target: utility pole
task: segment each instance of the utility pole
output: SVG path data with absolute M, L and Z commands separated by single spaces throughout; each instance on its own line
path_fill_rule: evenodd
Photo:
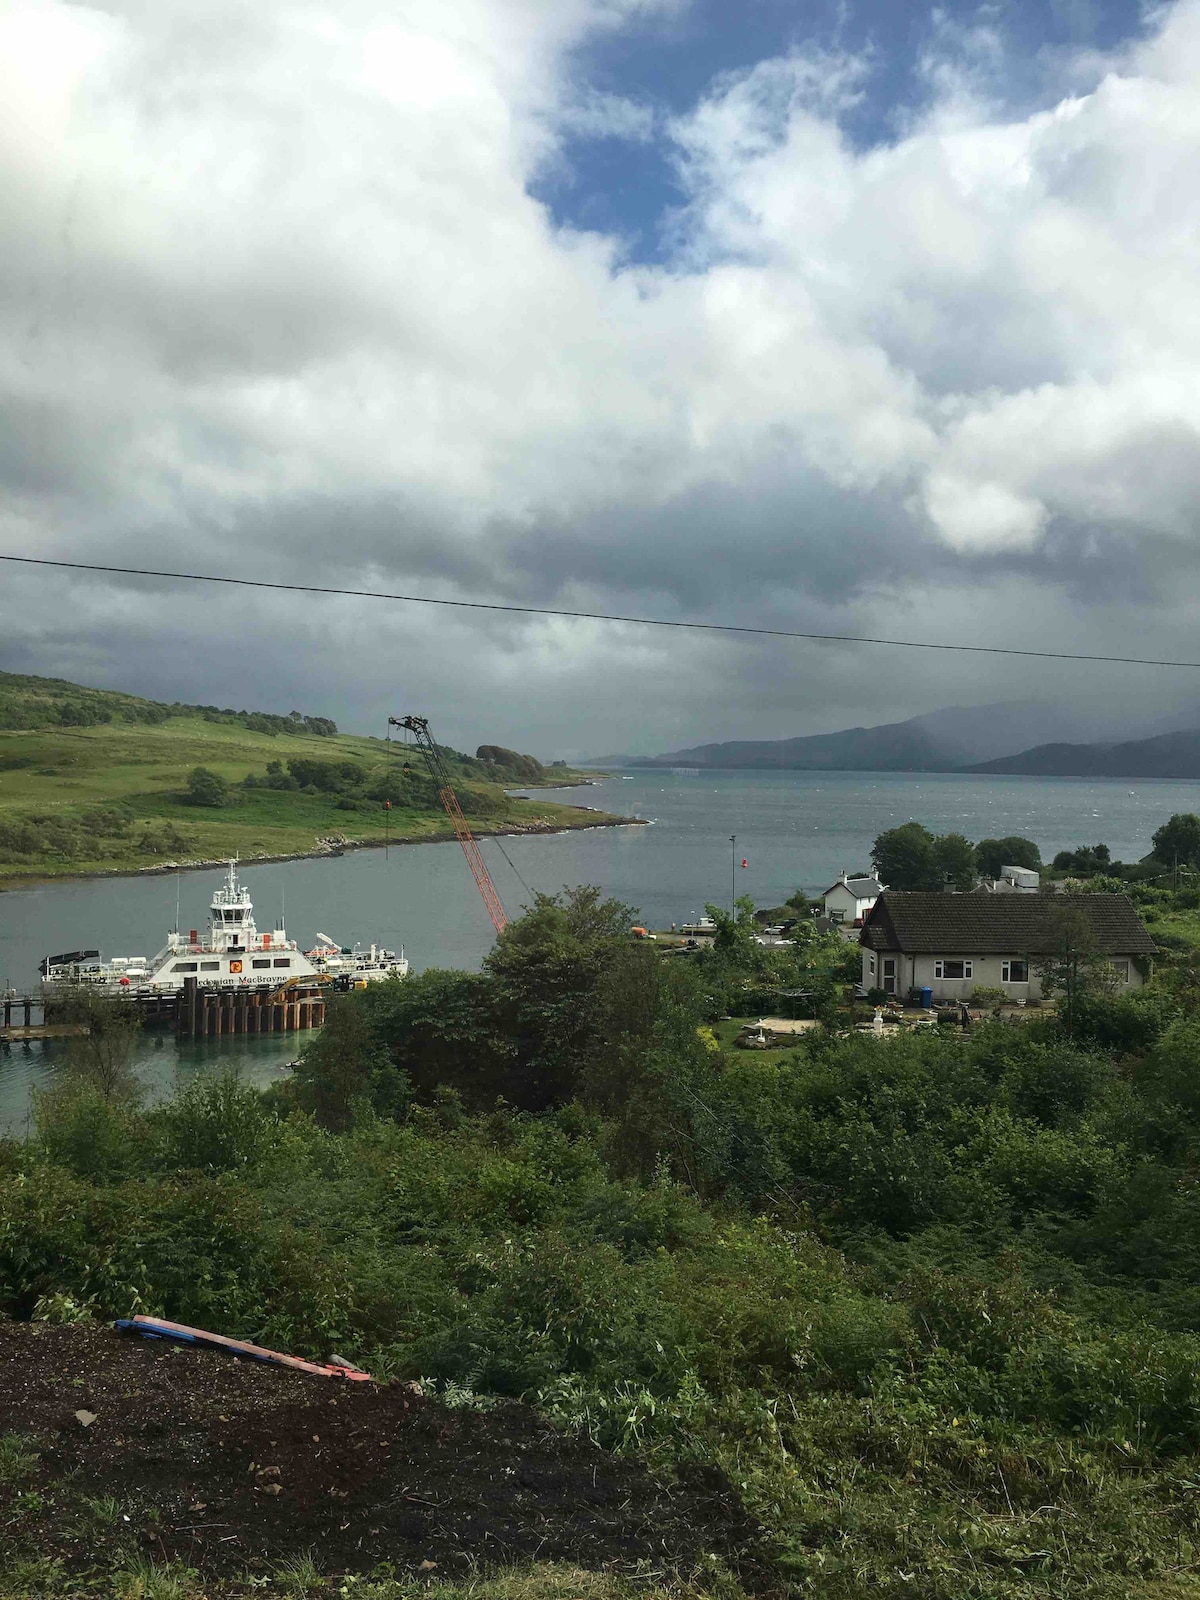
M 736 893 L 736 835 L 730 835 L 731 851 L 731 917 L 735 917 Z

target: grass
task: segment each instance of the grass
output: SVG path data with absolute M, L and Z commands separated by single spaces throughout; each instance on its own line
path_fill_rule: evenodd
M 305 1600 L 309 1596 L 320 1592 L 326 1586 L 310 1552 L 279 1565 L 272 1576 L 284 1594 L 299 1600 Z
M 443 1582 L 434 1574 L 394 1575 L 384 1568 L 372 1576 L 337 1575 L 322 1577 L 305 1557 L 271 1573 L 250 1572 L 239 1578 L 200 1581 L 191 1569 L 159 1564 L 142 1557 L 129 1558 L 117 1571 L 98 1570 L 83 1578 L 64 1573 L 59 1563 L 36 1558 L 6 1561 L 0 1556 L 0 1600 L 420 1600 L 746 1600 L 746 1591 L 724 1571 L 715 1570 L 702 1581 L 685 1582 L 652 1572 L 635 1579 L 562 1565 L 546 1564 Z M 1173 1579 L 1147 1582 L 1125 1578 L 1110 1592 L 1124 1600 L 1198 1600 L 1200 1579 L 1182 1574 Z M 1048 1586 L 1047 1595 L 1066 1596 L 1072 1591 Z
M 97 1524 L 105 1526 L 115 1526 L 122 1517 L 122 1502 L 113 1496 L 89 1497 L 85 1496 L 82 1503 L 88 1519 Z
M 128 1560 L 125 1569 L 114 1575 L 113 1591 L 119 1600 L 205 1600 L 206 1593 L 211 1593 L 207 1586 L 201 1587 L 196 1571 L 171 1564 L 159 1564 L 140 1554 L 135 1554 Z
M 395 1575 L 385 1566 L 372 1576 L 322 1575 L 307 1555 L 282 1564 L 269 1573 L 250 1572 L 239 1578 L 201 1581 L 192 1569 L 155 1562 L 139 1554 L 126 1555 L 115 1569 L 96 1568 L 85 1577 L 65 1573 L 60 1562 L 36 1557 L 0 1558 L 0 1600 L 165 1600 L 344 1600 L 526 1600 L 747 1600 L 742 1587 L 718 1570 L 702 1585 L 650 1573 L 636 1580 L 562 1565 L 544 1564 L 447 1582 L 432 1574 Z M 1145 1600 L 1176 1600 L 1199 1591 L 1169 1588 L 1146 1592 Z
M 756 1024 L 759 1020 L 759 1016 L 721 1020 L 711 1025 L 712 1029 L 723 1051 L 735 1052 L 735 1040 L 747 1024 Z M 800 1043 L 800 1036 L 797 1036 L 796 1043 L 783 1048 L 756 1050 L 752 1052 L 736 1051 L 736 1055 L 752 1054 L 756 1060 L 767 1062 L 780 1061 L 793 1053 Z
M 182 714 L 157 725 L 116 722 L 87 727 L 0 731 L 0 822 L 32 816 L 75 822 L 97 806 L 123 805 L 131 819 L 128 839 L 109 838 L 83 828 L 95 851 L 0 860 L 0 888 L 63 876 L 134 870 L 170 861 L 205 862 L 237 853 L 246 858 L 297 855 L 317 850 L 320 839 L 338 835 L 353 843 L 384 842 L 383 808 L 340 810 L 336 796 L 264 789 L 236 789 L 234 804 L 213 808 L 188 805 L 182 798 L 190 771 L 201 765 L 238 787 L 249 774 L 263 776 L 268 762 L 299 758 L 356 762 L 382 776 L 387 762 L 403 762 L 403 753 L 379 740 L 350 735 L 323 737 L 305 732 L 269 734 Z M 539 800 L 508 800 L 498 785 L 467 781 L 461 787 L 487 797 L 492 814 L 471 823 L 481 833 L 523 828 L 568 828 L 597 818 L 577 808 Z M 396 807 L 388 820 L 392 840 L 452 838 L 449 822 L 440 809 L 414 810 Z M 161 833 L 169 826 L 184 844 L 167 847 Z M 154 851 L 137 840 L 160 830 Z
M 0 1436 L 0 1488 L 14 1488 L 32 1476 L 38 1460 L 38 1454 L 32 1447 L 33 1441 L 22 1435 L 9 1433 Z
M 1152 936 L 1157 939 L 1160 935 L 1177 938 L 1192 946 L 1200 946 L 1200 908 L 1162 908 L 1154 907 L 1139 908 L 1139 912 Z

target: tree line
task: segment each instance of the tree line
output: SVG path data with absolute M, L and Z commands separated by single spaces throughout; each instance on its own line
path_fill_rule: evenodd
M 911 821 L 876 836 L 870 857 L 876 874 L 888 887 L 899 890 L 973 889 L 981 879 L 998 879 L 1006 866 L 1045 871 L 1038 844 L 1019 835 L 984 839 L 975 844 L 957 831 L 937 836 L 919 822 Z M 1107 844 L 1083 845 L 1056 853 L 1049 865 L 1054 874 L 1090 878 L 1103 875 L 1130 881 L 1151 880 L 1167 869 L 1200 868 L 1200 817 L 1189 813 L 1172 815 L 1152 836 L 1150 861 L 1126 864 L 1114 860 Z
M 998 878 L 1005 865 L 1040 870 L 1042 866 L 1039 848 L 1033 841 L 1017 836 L 982 840 L 976 845 L 957 831 L 936 836 L 920 822 L 912 821 L 879 834 L 872 847 L 871 860 L 878 878 L 890 888 L 902 890 L 932 890 L 950 887 L 966 891 L 975 887 L 980 877 Z

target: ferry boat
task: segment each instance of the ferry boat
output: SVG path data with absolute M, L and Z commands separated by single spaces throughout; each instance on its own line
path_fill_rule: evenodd
M 377 945 L 344 947 L 320 933 L 316 947 L 304 952 L 287 936 L 281 920 L 273 931 L 258 933 L 249 892 L 238 880 L 237 861 L 229 861 L 226 881 L 214 891 L 205 938 L 200 939 L 197 930 L 169 932 L 166 945 L 152 960 L 136 955 L 103 961 L 98 950 L 82 950 L 46 957 L 40 965 L 43 995 L 51 996 L 81 989 L 116 996 L 172 995 L 182 991 L 187 978 L 195 978 L 202 988 L 278 988 L 294 982 L 333 983 L 340 988 L 353 988 L 392 977 L 406 977 L 409 967 L 403 951 L 396 952 Z

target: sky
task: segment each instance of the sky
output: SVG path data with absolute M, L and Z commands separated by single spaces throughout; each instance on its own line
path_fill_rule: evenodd
M 0 553 L 506 603 L 825 632 L 1200 660 L 1200 0 L 997 0 L 926 7 L 881 0 L 129 0 L 0 0 Z M 353 731 L 382 732 L 388 714 L 423 713 L 448 744 L 502 743 L 548 757 L 671 749 L 713 739 L 789 737 L 961 705 L 1036 698 L 1147 725 L 1200 708 L 1200 673 L 789 642 L 0 566 L 0 666 L 175 700 L 327 715 Z

